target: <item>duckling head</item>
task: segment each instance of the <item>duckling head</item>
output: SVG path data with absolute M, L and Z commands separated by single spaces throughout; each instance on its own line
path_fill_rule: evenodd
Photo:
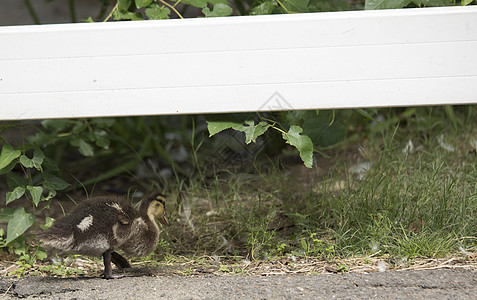
M 160 223 L 164 225 L 170 225 L 170 224 L 167 217 L 165 209 L 165 202 L 166 200 L 164 196 L 160 194 L 155 194 L 151 199 L 147 209 L 147 215 L 152 219 L 153 217 L 157 218 Z

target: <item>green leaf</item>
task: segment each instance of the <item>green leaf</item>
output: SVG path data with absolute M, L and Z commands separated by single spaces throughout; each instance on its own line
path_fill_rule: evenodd
M 223 4 L 227 4 L 230 3 L 226 0 L 207 0 L 207 2 L 213 5 L 219 4 L 219 3 Z
M 271 126 L 267 123 L 263 121 L 256 125 L 255 125 L 253 120 L 247 120 L 246 122 L 245 120 L 245 125 L 235 126 L 232 127 L 233 129 L 244 132 L 246 136 L 245 139 L 246 144 L 248 144 L 253 141 L 254 142 L 256 142 L 257 137 L 261 135 L 266 132 L 266 130 Z
M 10 165 L 10 163 L 21 155 L 21 151 L 19 150 L 13 150 L 12 146 L 8 144 L 5 144 L 2 149 L 2 150 L 0 154 L 0 170 Z
M 283 0 L 282 3 L 285 8 L 288 12 L 289 13 L 303 13 L 310 12 L 308 8 L 309 2 L 309 0 Z
M 224 130 L 231 128 L 238 127 L 242 126 L 242 122 L 230 121 L 207 121 L 208 128 L 209 132 L 209 137 L 211 137 L 216 134 Z
M 13 191 L 9 192 L 6 193 L 6 205 L 15 200 L 18 199 L 23 196 L 25 192 L 25 188 L 21 186 L 17 186 Z
M 312 119 L 308 119 L 304 121 L 303 126 L 303 133 L 311 138 L 314 145 L 318 147 L 328 147 L 335 144 L 339 142 L 344 138 L 346 131 L 345 127 L 340 123 L 335 121 L 331 123 L 325 118 L 321 118 L 319 116 Z
M 39 170 L 39 171 L 43 171 L 41 166 L 45 157 L 42 151 L 38 149 L 35 149 L 32 160 L 25 155 L 21 155 L 20 158 L 20 163 L 27 168 L 33 168 L 33 167 Z
M 15 166 L 17 162 L 14 160 L 10 162 L 10 164 L 5 167 L 1 169 L 0 170 L 0 175 L 2 175 L 10 172 Z
M 138 12 L 136 13 L 123 10 L 115 10 L 113 14 L 114 20 L 134 20 L 132 21 L 140 20 L 144 20 L 143 16 Z
M 24 167 L 28 168 L 32 168 L 33 166 L 34 165 L 32 160 L 25 155 L 21 155 L 20 158 L 20 162 Z
M 48 197 L 46 197 L 41 200 L 45 201 L 48 201 L 57 195 L 57 192 L 54 190 L 50 190 L 47 196 Z
M 308 245 L 306 241 L 304 240 L 306 239 L 301 239 L 301 246 L 305 253 L 307 253 L 308 249 Z
M 32 197 L 33 202 L 35 205 L 37 207 L 41 199 L 42 194 L 43 190 L 42 187 L 38 186 L 29 186 L 31 185 L 27 186 L 27 189 Z
M 14 208 L 4 207 L 5 208 L 0 208 L 0 220 L 2 220 L 6 222 L 8 222 L 11 218 L 13 214 L 14 210 Z
M 308 136 L 299 134 L 304 130 L 300 126 L 292 125 L 287 133 L 281 134 L 288 144 L 294 146 L 299 150 L 300 156 L 304 163 L 306 167 L 311 168 L 313 163 L 313 144 L 311 140 Z
M 41 171 L 42 169 L 41 167 L 45 158 L 45 156 L 42 150 L 38 149 L 35 149 L 32 160 L 33 163 L 35 168 Z
M 40 260 L 46 259 L 48 256 L 46 252 L 42 250 L 38 249 L 35 254 L 37 259 Z
M 366 0 L 365 4 L 365 8 L 366 10 L 385 9 L 392 9 L 403 8 L 410 4 L 412 0 Z
M 250 15 L 268 15 L 272 13 L 274 9 L 278 6 L 277 2 L 274 0 L 268 0 L 270 1 L 266 1 L 254 7 L 250 10 Z
M 475 0 L 462 0 L 461 3 L 462 6 L 465 6 L 470 4 Z
M 79 152 L 83 155 L 89 157 L 87 156 L 92 156 L 94 155 L 94 151 L 92 145 L 82 139 L 79 139 Z
M 46 170 L 51 171 L 59 171 L 59 168 L 57 164 L 53 159 L 46 157 L 45 158 L 42 165 Z
M 26 179 L 16 173 L 12 172 L 8 173 L 7 174 L 7 183 L 8 187 L 12 190 L 17 187 L 20 186 L 21 186 L 25 187 L 28 183 Z
M 135 4 L 138 9 L 140 8 L 147 7 L 154 1 L 152 0 L 135 0 Z
M 212 12 L 208 7 L 203 8 L 202 11 L 206 18 L 207 17 L 222 17 L 229 16 L 233 13 L 233 9 L 229 5 L 221 3 L 219 3 L 215 5 L 214 4 Z
M 191 5 L 198 8 L 203 8 L 207 7 L 207 0 L 182 0 L 181 2 L 182 4 Z
M 44 176 L 43 186 L 48 189 L 51 190 L 62 190 L 71 185 L 68 183 L 52 174 L 46 173 Z
M 158 5 L 159 4 L 155 4 L 145 10 L 145 12 L 148 18 L 151 19 L 155 20 L 164 19 L 168 19 L 171 17 L 169 16 L 171 12 L 169 8 L 165 7 L 164 8 Z
M 52 226 L 55 220 L 56 219 L 54 219 L 50 217 L 46 217 L 45 219 L 45 223 L 44 225 L 40 225 L 40 228 L 44 230 L 45 230 Z
M 20 236 L 29 228 L 34 224 L 35 219 L 34 215 L 25 211 L 23 207 L 18 207 L 14 212 L 11 218 L 8 223 L 7 232 L 7 237 L 5 243 L 8 244 Z
M 125 11 L 129 10 L 130 7 L 132 3 L 132 0 L 118 0 L 118 8 L 119 10 L 123 10 Z
M 41 123 L 44 128 L 49 130 L 49 131 L 57 133 L 62 131 L 66 129 L 67 127 L 71 125 L 71 121 L 64 119 L 53 120 L 49 119 L 50 120 L 45 120 L 41 122 Z
M 95 144 L 99 147 L 106 149 L 108 149 L 110 145 L 110 140 L 109 140 L 107 132 L 104 130 L 96 130 L 93 132 L 94 136 Z

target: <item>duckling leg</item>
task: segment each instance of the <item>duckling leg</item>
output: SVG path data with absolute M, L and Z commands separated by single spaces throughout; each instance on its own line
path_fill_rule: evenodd
M 105 279 L 111 279 L 116 278 L 112 276 L 111 256 L 111 251 L 107 251 L 103 253 L 104 271 L 103 275 Z
M 128 275 L 119 275 L 113 276 L 112 273 L 112 268 L 111 264 L 112 260 L 117 266 L 116 262 L 118 262 L 118 264 L 123 264 L 120 266 L 125 266 L 125 264 L 129 265 L 130 268 L 130 266 L 126 259 L 120 255 L 115 252 L 111 251 L 107 251 L 103 253 L 104 271 L 101 275 L 104 279 L 113 279 L 125 277 L 128 277 Z M 111 258 L 114 257 L 114 259 Z
M 131 266 L 126 258 L 125 258 L 116 252 L 112 251 L 114 252 L 111 252 L 111 262 L 115 264 L 118 268 L 118 269 L 122 270 L 126 268 L 131 268 Z

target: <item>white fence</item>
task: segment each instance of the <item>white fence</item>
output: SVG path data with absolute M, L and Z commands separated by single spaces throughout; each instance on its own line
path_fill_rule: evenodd
M 198 19 L 0 27 L 0 120 L 205 113 L 212 113 L 291 109 L 316 109 L 477 103 L 477 7 L 457 7 L 344 12 Z

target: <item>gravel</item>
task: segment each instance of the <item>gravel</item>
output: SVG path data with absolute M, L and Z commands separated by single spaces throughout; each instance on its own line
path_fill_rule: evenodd
M 319 299 L 328 299 L 332 298 L 345 299 L 373 298 L 390 299 L 475 299 L 477 294 L 477 270 L 440 270 L 402 271 L 380 272 L 365 274 L 358 273 L 281 276 L 218 276 L 214 275 L 200 276 L 126 277 L 113 280 L 107 280 L 96 278 L 65 278 L 43 277 L 27 277 L 16 280 L 7 278 L 0 278 L 0 299 L 24 298 L 29 299 L 146 299 L 294 299 L 300 298 Z

